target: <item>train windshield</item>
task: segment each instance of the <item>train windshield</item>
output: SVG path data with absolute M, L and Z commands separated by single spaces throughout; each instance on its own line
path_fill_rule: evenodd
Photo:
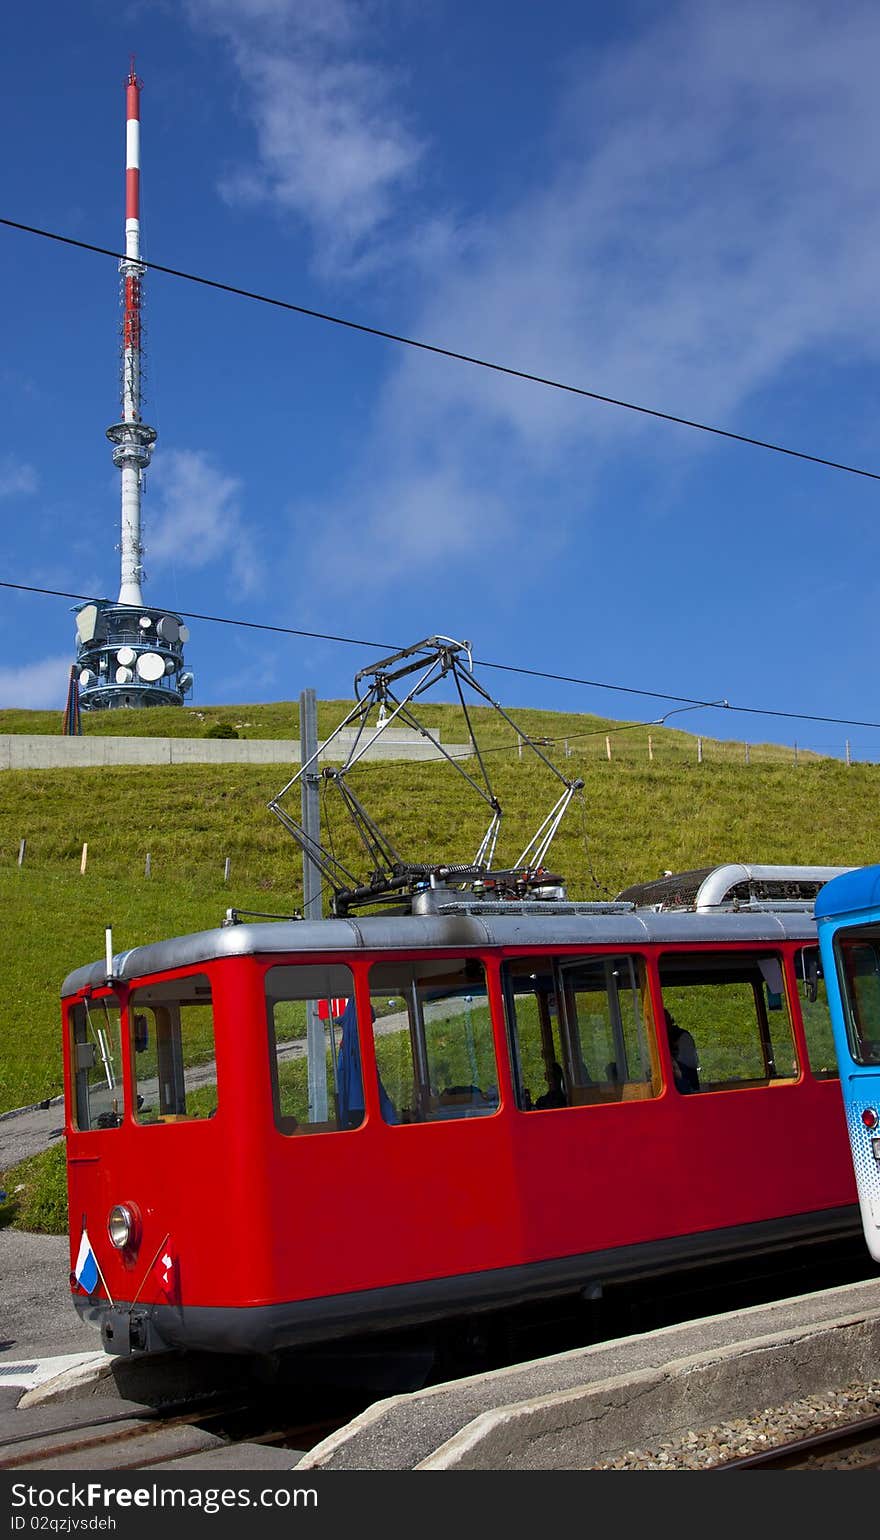
M 497 1070 L 484 967 L 477 959 L 377 963 L 370 969 L 370 988 L 376 1056 L 380 1079 L 380 1103 L 385 1121 L 402 1123 L 429 1122 L 484 1116 L 495 1111 L 498 1105 Z
M 115 995 L 105 995 L 77 1003 L 69 1012 L 73 1090 L 73 1123 L 79 1131 L 117 1128 L 121 1124 L 124 1108 L 121 1047 L 120 1004 Z
M 838 932 L 835 943 L 839 961 L 844 1005 L 844 1015 L 851 1054 L 855 1063 L 862 1065 L 880 1065 L 880 928 L 873 926 Z

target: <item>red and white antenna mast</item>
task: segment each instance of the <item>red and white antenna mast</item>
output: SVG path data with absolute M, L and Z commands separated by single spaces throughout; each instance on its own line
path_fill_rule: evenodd
M 121 580 L 118 604 L 136 606 L 144 604 L 141 591 L 143 546 L 141 535 L 141 501 L 144 471 L 149 464 L 157 435 L 156 430 L 143 422 L 140 413 L 141 385 L 141 310 L 144 267 L 140 259 L 140 82 L 136 74 L 133 55 L 126 85 L 126 192 L 125 257 L 120 264 L 123 287 L 122 383 L 122 420 L 107 429 L 107 436 L 114 445 L 113 460 L 121 472 L 122 489 L 121 538 Z
M 183 649 L 190 636 L 181 616 L 169 610 L 145 605 L 140 588 L 143 582 L 141 512 L 144 477 L 158 433 L 141 419 L 141 311 L 145 268 L 140 254 L 140 82 L 136 75 L 133 55 L 126 81 L 126 198 L 125 255 L 120 262 L 123 311 L 122 346 L 121 420 L 106 430 L 113 447 L 113 460 L 121 475 L 121 580 L 118 600 L 96 599 L 77 608 L 77 671 L 80 706 L 86 710 L 183 704 L 193 685 L 193 673 L 185 667 Z

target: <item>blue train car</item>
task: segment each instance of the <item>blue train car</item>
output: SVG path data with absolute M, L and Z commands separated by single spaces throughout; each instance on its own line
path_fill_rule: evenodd
M 851 871 L 832 880 L 818 894 L 815 906 L 822 964 L 824 971 L 864 1233 L 871 1256 L 880 1263 L 880 865 Z

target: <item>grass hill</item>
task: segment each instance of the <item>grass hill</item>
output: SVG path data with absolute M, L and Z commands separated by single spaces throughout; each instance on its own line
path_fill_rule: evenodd
M 260 704 L 116 709 L 82 715 L 84 737 L 117 736 L 197 738 L 211 735 L 211 730 L 226 723 L 243 739 L 293 739 L 299 737 L 299 709 L 297 701 Z M 697 739 L 692 734 L 645 724 L 624 723 L 592 715 L 517 708 L 510 714 L 532 736 L 579 744 L 579 753 L 607 758 L 606 734 L 613 735 L 613 756 L 647 758 L 649 734 L 655 755 L 694 758 Z M 793 748 L 769 744 L 754 746 L 748 751 L 741 742 L 704 739 L 705 757 L 741 762 L 793 762 Z M 0 734 L 62 735 L 62 712 L 0 709 Z M 445 742 L 466 742 L 467 732 L 460 705 L 432 702 L 419 710 L 427 726 L 439 729 Z M 476 706 L 472 712 L 480 743 L 516 745 L 515 733 L 492 708 Z M 325 739 L 351 709 L 352 701 L 318 701 L 318 737 Z
M 283 766 L 173 767 L 0 772 L 0 893 L 4 907 L 0 1009 L 0 1112 L 61 1091 L 58 990 L 68 970 L 103 955 L 104 926 L 112 923 L 116 950 L 219 923 L 227 907 L 289 913 L 302 900 L 300 851 L 266 807 L 285 780 Z M 586 781 L 551 849 L 551 865 L 566 875 L 572 897 L 601 897 L 660 872 L 734 860 L 858 865 L 876 859 L 880 850 L 879 766 L 845 764 L 770 745 L 752 751 L 747 765 L 742 745 L 704 740 L 699 761 L 696 737 L 666 728 L 629 728 L 597 718 L 525 710 L 514 713 L 529 734 L 559 740 L 546 752 L 568 774 Z M 446 764 L 394 762 L 360 766 L 356 790 L 404 854 L 418 860 L 472 859 L 488 822 L 488 810 Z M 558 794 L 558 782 L 528 751 L 520 758 L 513 732 L 487 709 L 475 712 L 479 737 L 505 817 L 496 863 L 514 861 Z M 297 711 L 292 702 L 261 706 L 100 713 L 87 721 L 86 732 L 205 732 L 215 721 L 230 721 L 249 737 L 297 736 Z M 358 871 L 362 864 L 338 803 L 329 789 L 324 801 L 324 825 L 341 859 Z M 59 730 L 60 713 L 0 712 L 0 732 Z M 458 708 L 432 704 L 425 718 L 453 742 L 466 738 Z M 346 703 L 320 703 L 321 736 L 339 721 Z M 79 873 L 83 844 L 89 845 L 86 873 Z M 17 865 L 21 839 L 27 841 L 24 863 Z M 289 810 L 299 817 L 298 787 Z

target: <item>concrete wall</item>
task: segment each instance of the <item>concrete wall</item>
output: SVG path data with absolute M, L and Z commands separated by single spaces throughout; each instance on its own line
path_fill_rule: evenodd
M 300 762 L 300 740 L 270 740 L 86 736 L 12 735 L 0 735 L 0 770 L 69 769 L 125 765 L 242 764 L 281 763 L 294 766 Z M 363 754 L 365 760 L 435 760 L 443 757 L 428 739 L 400 730 L 389 729 Z M 347 755 L 352 739 L 342 735 L 333 742 L 327 760 L 340 763 Z M 463 757 L 472 752 L 468 744 L 445 744 L 446 753 Z

